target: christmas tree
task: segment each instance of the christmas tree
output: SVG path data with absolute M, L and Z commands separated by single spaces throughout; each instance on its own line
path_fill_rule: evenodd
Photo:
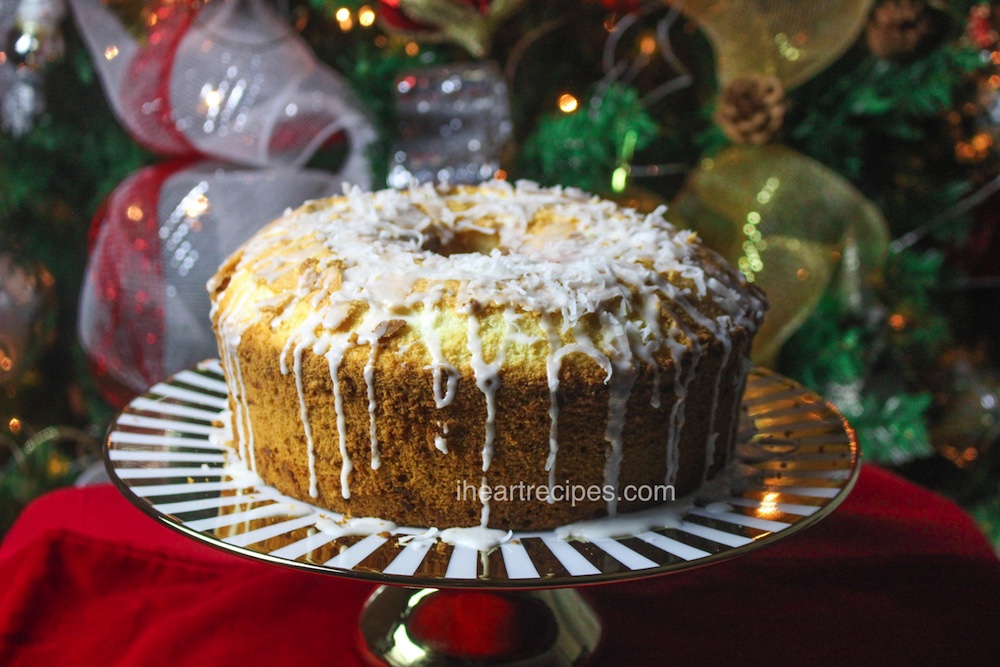
M 116 409 L 151 383 L 206 351 L 203 283 L 223 249 L 250 235 L 267 214 L 352 181 L 379 188 L 438 178 L 465 183 L 496 176 L 580 187 L 644 210 L 668 203 L 672 221 L 693 228 L 771 296 L 772 308 L 754 359 L 821 392 L 845 414 L 857 431 L 865 458 L 957 499 L 1000 545 L 1000 344 L 996 291 L 1000 285 L 1000 160 L 1000 12 L 989 3 L 910 0 L 795 2 L 788 0 L 543 0 L 287 0 L 17 0 L 0 8 L 0 112 L 0 531 L 33 496 L 71 481 L 99 456 L 99 442 Z M 207 219 L 199 187 L 233 193 Z M 209 225 L 220 244 L 196 245 L 198 225 Z

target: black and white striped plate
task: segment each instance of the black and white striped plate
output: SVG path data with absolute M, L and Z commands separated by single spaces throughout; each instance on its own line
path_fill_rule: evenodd
M 819 396 L 788 379 L 763 369 L 753 370 L 744 398 L 744 415 L 736 458 L 742 472 L 726 494 L 707 505 L 695 504 L 669 526 L 611 538 L 562 540 L 552 532 L 515 533 L 512 539 L 487 552 L 421 537 L 426 528 L 398 527 L 389 532 L 338 537 L 317 528 L 317 522 L 339 515 L 291 500 L 226 469 L 226 450 L 218 439 L 220 414 L 227 406 L 227 391 L 218 361 L 208 361 L 156 385 L 128 405 L 110 429 L 104 456 L 111 479 L 128 499 L 151 516 L 199 541 L 256 559 L 314 571 L 411 586 L 545 588 L 580 585 L 654 575 L 707 564 L 748 553 L 813 524 L 846 497 L 859 472 L 858 447 L 852 430 L 838 413 Z

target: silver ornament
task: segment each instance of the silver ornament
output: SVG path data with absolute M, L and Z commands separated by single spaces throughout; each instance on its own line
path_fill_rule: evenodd
M 388 185 L 395 188 L 405 188 L 417 183 L 440 181 L 455 184 L 473 184 L 492 178 L 499 168 L 502 149 L 512 130 L 507 86 L 494 63 L 456 63 L 443 66 L 428 67 L 403 73 L 395 82 L 396 108 L 398 122 L 398 138 L 391 149 Z

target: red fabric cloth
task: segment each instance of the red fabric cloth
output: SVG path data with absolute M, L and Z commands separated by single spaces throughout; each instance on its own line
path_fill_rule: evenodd
M 585 590 L 603 619 L 605 633 L 597 665 L 845 664 L 994 664 L 1000 655 L 997 610 L 1000 600 L 1000 564 L 974 525 L 954 504 L 881 470 L 866 465 L 854 491 L 839 509 L 810 529 L 745 557 L 692 571 L 632 583 L 595 586 Z M 249 561 L 202 545 L 163 527 L 134 508 L 109 486 L 53 492 L 28 508 L 0 546 L 0 664 L 7 666 L 100 665 L 155 667 L 161 665 L 361 665 L 352 648 L 357 617 L 372 585 Z

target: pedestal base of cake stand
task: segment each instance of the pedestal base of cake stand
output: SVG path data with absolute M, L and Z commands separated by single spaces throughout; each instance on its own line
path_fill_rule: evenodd
M 594 610 L 576 590 L 570 588 L 502 591 L 483 589 L 445 589 L 381 586 L 375 590 L 366 603 L 359 622 L 359 642 L 361 654 L 369 664 L 396 667 L 464 666 L 566 667 L 585 664 L 594 652 L 601 637 L 600 621 Z

